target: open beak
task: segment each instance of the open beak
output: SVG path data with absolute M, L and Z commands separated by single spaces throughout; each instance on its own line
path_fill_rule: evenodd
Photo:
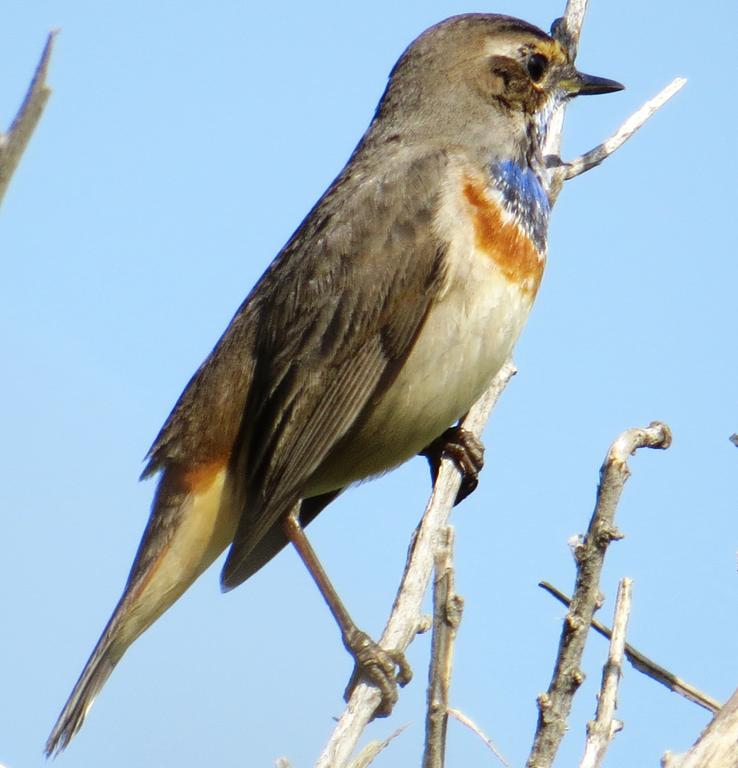
M 582 73 L 575 71 L 572 77 L 562 82 L 562 85 L 571 96 L 605 94 L 623 90 L 625 86 L 616 81 Z

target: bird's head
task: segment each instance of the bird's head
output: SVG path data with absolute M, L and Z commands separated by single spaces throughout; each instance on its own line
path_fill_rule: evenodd
M 557 105 L 577 95 L 607 93 L 623 89 L 622 85 L 614 81 L 584 74 L 576 70 L 565 47 L 537 27 L 512 17 L 488 14 L 467 14 L 450 18 L 428 29 L 407 48 L 392 71 L 389 83 L 377 112 L 378 119 L 391 124 L 390 130 L 427 140 L 436 135 L 447 143 L 457 137 L 459 142 L 505 142 L 509 134 L 518 139 L 533 127 L 540 143 L 545 133 L 550 116 Z

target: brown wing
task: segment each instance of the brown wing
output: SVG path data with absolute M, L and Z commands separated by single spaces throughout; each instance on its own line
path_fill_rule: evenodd
M 248 557 L 259 542 L 302 497 L 305 487 L 324 459 L 355 423 L 370 400 L 388 386 L 405 362 L 442 280 L 444 245 L 434 232 L 432 222 L 446 165 L 442 152 L 408 153 L 385 164 L 382 173 L 365 174 L 361 162 L 354 162 L 352 176 L 343 176 L 317 205 L 258 286 L 253 297 L 260 315 L 251 388 L 232 465 L 243 514 L 222 575 L 223 588 L 233 588 L 252 572 Z
M 242 304 L 217 344 L 189 381 L 146 456 L 147 464 L 142 474 L 142 479 L 152 476 L 158 471 L 174 465 L 186 471 L 219 463 L 227 463 L 238 434 L 254 373 L 254 336 L 258 325 L 257 308 L 250 300 L 250 295 Z

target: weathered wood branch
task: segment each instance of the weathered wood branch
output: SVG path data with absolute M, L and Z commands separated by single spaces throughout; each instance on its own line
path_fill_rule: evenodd
M 670 99 L 687 83 L 686 79 L 678 76 L 654 97 L 642 105 L 638 110 L 625 120 L 612 136 L 591 150 L 578 157 L 559 166 L 555 172 L 563 174 L 563 180 L 569 180 L 599 165 L 625 143 L 630 138 Z
M 57 31 L 49 33 L 43 52 L 24 100 L 7 133 L 0 133 L 0 204 L 1 204 L 13 175 L 35 129 L 51 93 L 51 88 L 45 83 L 50 59 Z
M 690 701 L 706 709 L 714 714 L 718 712 L 722 705 L 717 700 L 693 686 L 665 668 L 661 666 L 628 643 L 625 644 L 625 655 L 627 659 L 635 669 Z M 540 582 L 538 585 L 568 607 L 571 603 L 570 598 L 547 582 Z M 593 617 L 592 628 L 604 637 L 610 639 L 612 635 L 611 629 Z
M 452 671 L 453 650 L 456 633 L 463 613 L 463 599 L 455 593 L 453 562 L 453 529 L 448 527 L 440 532 L 435 553 L 435 575 L 433 593 L 433 625 L 426 720 L 426 734 L 422 768 L 442 768 L 445 764 L 446 738 L 448 719 L 449 693 Z
M 607 548 L 611 542 L 622 537 L 614 523 L 615 513 L 619 499 L 630 472 L 627 463 L 628 456 L 643 447 L 667 449 L 671 441 L 670 429 L 664 424 L 655 422 L 648 427 L 625 430 L 613 443 L 602 466 L 596 504 L 586 536 L 574 549 L 577 566 L 576 583 L 570 608 L 565 619 L 553 676 L 547 692 L 538 697 L 539 717 L 533 745 L 527 764 L 529 768 L 548 768 L 552 763 L 565 732 L 573 698 L 584 678 L 580 665 L 591 622 L 600 599 L 599 582 Z
M 617 705 L 617 694 L 622 671 L 627 626 L 630 614 L 632 582 L 629 578 L 623 578 L 619 585 L 614 614 L 613 629 L 607 660 L 604 667 L 595 720 L 588 723 L 587 738 L 584 755 L 579 768 L 597 768 L 601 765 L 608 747 L 617 732 L 622 729 L 622 723 L 616 720 L 614 716 Z
M 473 732 L 485 745 L 499 761 L 504 767 L 509 768 L 510 764 L 499 751 L 492 741 L 471 718 L 462 712 L 452 707 L 448 707 L 448 715 L 453 718 Z
M 662 760 L 662 765 L 669 768 L 733 768 L 738 765 L 738 689 L 730 698 L 702 733 L 692 748 L 684 756 L 677 756 L 667 753 Z

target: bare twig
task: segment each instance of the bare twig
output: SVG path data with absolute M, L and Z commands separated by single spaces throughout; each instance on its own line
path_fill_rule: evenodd
M 379 741 L 380 740 L 373 741 L 366 745 L 359 754 L 352 762 L 348 768 L 365 768 L 370 765 L 374 758 L 386 748 L 395 739 L 405 730 L 407 726 L 403 726 L 390 734 L 386 739 Z
M 570 609 L 564 623 L 554 674 L 548 692 L 539 696 L 539 718 L 533 746 L 527 765 L 531 768 L 544 768 L 551 765 L 566 728 L 566 722 L 574 694 L 583 680 L 580 664 L 588 632 L 599 597 L 599 581 L 607 547 L 610 542 L 622 537 L 613 524 L 616 508 L 629 472 L 626 459 L 640 447 L 667 448 L 671 441 L 670 430 L 665 424 L 654 422 L 647 428 L 628 429 L 614 441 L 602 466 L 596 504 L 586 537 L 576 548 L 575 554 L 577 565 L 576 585 Z
M 588 152 L 569 162 L 563 162 L 559 159 L 565 111 L 565 104 L 558 108 L 552 117 L 543 151 L 550 169 L 548 184 L 548 192 L 551 203 L 555 202 L 565 181 L 594 168 L 618 149 L 626 141 L 675 94 L 686 84 L 686 78 L 675 78 L 671 83 L 628 118 L 612 136 Z M 568 0 L 564 16 L 553 23 L 552 33 L 561 44 L 568 49 L 571 61 L 575 60 L 584 17 L 588 3 L 587 0 Z
M 677 77 L 658 94 L 640 107 L 635 113 L 628 117 L 612 136 L 602 143 L 588 152 L 562 166 L 560 170 L 563 174 L 564 181 L 573 178 L 597 166 L 618 149 L 638 130 L 644 125 L 646 121 L 686 84 L 686 79 L 682 77 Z
M 620 581 L 615 606 L 612 638 L 610 643 L 607 661 L 604 666 L 595 720 L 588 724 L 585 752 L 579 768 L 598 768 L 601 764 L 609 744 L 617 732 L 622 729 L 622 723 L 614 719 L 617 702 L 617 692 L 621 676 L 627 625 L 630 613 L 632 580 L 625 578 Z
M 563 17 L 554 21 L 551 30 L 554 37 L 568 50 L 571 62 L 575 61 L 582 26 L 587 7 L 587 0 L 568 0 Z M 561 145 L 565 112 L 565 105 L 561 105 L 552 116 L 543 150 L 545 156 L 559 157 Z M 563 177 L 552 173 L 549 179 L 548 194 L 553 204 L 563 184 Z
M 433 565 L 433 541 L 439 530 L 445 527 L 461 483 L 460 471 L 452 461 L 443 458 L 433 492 L 421 521 L 413 537 L 401 584 L 394 603 L 391 615 L 380 642 L 382 647 L 405 649 L 416 634 L 421 623 L 421 609 L 422 599 L 428 584 Z M 377 689 L 361 684 L 355 689 L 328 742 L 316 764 L 317 768 L 339 768 L 345 764 L 379 702 L 380 695 Z M 472 408 L 462 423 L 464 429 L 479 437 L 496 402 L 516 369 L 509 360 L 498 373 L 489 389 Z
M 454 592 L 453 552 L 454 536 L 452 527 L 448 527 L 439 532 L 435 554 L 435 574 L 433 596 L 434 611 L 426 722 L 426 732 L 423 768 L 443 768 L 445 761 L 446 737 L 448 717 L 448 695 L 451 677 L 454 641 L 463 611 L 463 599 Z
M 587 0 L 568 0 L 563 17 L 554 22 L 552 29 L 552 33 L 556 38 L 568 51 L 572 62 L 576 59 L 579 41 L 588 4 Z
M 714 714 L 719 711 L 722 705 L 718 701 L 691 685 L 643 654 L 627 642 L 625 648 L 625 656 L 634 668 L 640 672 L 650 677 L 688 700 L 701 706 Z M 539 586 L 551 594 L 566 606 L 571 604 L 570 598 L 548 582 L 540 582 Z M 593 617 L 591 625 L 597 632 L 609 639 L 613 636 L 611 630 Z
M 24 100 L 7 133 L 0 133 L 0 202 L 1 204 L 12 176 L 40 118 L 51 91 L 46 82 L 48 66 L 57 31 L 49 33 L 43 52 Z
M 456 709 L 448 707 L 447 714 L 452 717 L 467 727 L 480 738 L 500 762 L 505 766 L 511 765 L 501 754 L 488 736 L 480 729 L 478 725 L 462 712 Z
M 680 760 L 670 755 L 671 763 L 661 762 L 680 768 L 731 768 L 738 765 L 738 689 L 730 698 L 702 733 L 696 743 Z

